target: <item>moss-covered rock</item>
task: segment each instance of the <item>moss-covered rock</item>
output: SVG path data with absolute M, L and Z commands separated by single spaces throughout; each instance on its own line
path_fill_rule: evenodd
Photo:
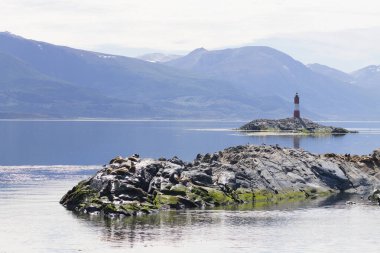
M 61 204 L 65 206 L 70 210 L 76 210 L 83 209 L 86 205 L 83 204 L 89 201 L 88 200 L 92 201 L 97 198 L 96 197 L 98 194 L 95 190 L 90 187 L 88 181 L 84 180 L 79 183 L 70 190 L 60 201 Z
M 167 208 L 167 207 L 171 208 L 175 208 L 179 207 L 179 200 L 177 196 L 168 195 L 162 194 L 157 194 L 154 200 L 153 204 L 159 208 Z

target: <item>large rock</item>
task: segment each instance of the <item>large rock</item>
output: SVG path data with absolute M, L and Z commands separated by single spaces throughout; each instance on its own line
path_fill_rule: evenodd
M 277 146 L 261 146 L 248 145 L 228 148 L 213 154 L 198 155 L 192 163 L 186 163 L 175 157 L 171 159 L 141 159 L 135 156 L 128 158 L 117 157 L 92 177 L 81 182 L 71 190 L 61 199 L 61 203 L 70 210 L 86 213 L 97 213 L 113 216 L 117 215 L 126 216 L 154 212 L 160 209 L 175 208 L 188 208 L 234 204 L 246 202 L 266 202 L 271 203 L 288 199 L 296 200 L 343 192 L 352 192 L 360 194 L 368 194 L 375 186 L 380 185 L 379 149 L 367 156 L 326 154 L 318 155 L 296 149 L 281 148 Z M 379 191 L 375 191 L 369 198 L 378 203 L 380 199 Z

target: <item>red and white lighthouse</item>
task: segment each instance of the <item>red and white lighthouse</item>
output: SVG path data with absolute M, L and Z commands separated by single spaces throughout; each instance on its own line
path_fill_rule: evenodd
M 297 92 L 294 98 L 294 118 L 300 118 L 299 102 L 299 97 Z

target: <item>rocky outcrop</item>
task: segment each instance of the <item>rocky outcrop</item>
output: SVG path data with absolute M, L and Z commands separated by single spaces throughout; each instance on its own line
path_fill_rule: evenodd
M 155 212 L 161 209 L 201 208 L 207 206 L 215 206 L 246 203 L 271 203 L 280 201 L 299 200 L 342 192 L 349 192 L 361 194 L 367 194 L 380 184 L 380 150 L 376 150 L 372 154 L 367 156 L 326 154 L 322 155 L 313 154 L 306 151 L 275 146 L 261 146 L 248 145 L 232 147 L 212 154 L 198 155 L 193 162 L 187 163 L 176 157 L 169 159 L 140 159 L 137 154 L 128 158 L 118 157 L 113 159 L 92 177 L 79 183 L 62 198 L 60 202 L 70 210 L 85 213 L 98 213 L 109 216 L 121 215 L 126 216 Z
M 254 120 L 240 127 L 238 130 L 247 131 L 256 131 L 279 132 L 293 132 L 307 134 L 339 134 L 354 133 L 354 131 L 350 131 L 346 129 L 337 127 L 327 126 L 321 125 L 314 122 L 308 119 L 304 118 L 286 118 L 284 119 L 275 120 L 265 119 L 260 119 Z

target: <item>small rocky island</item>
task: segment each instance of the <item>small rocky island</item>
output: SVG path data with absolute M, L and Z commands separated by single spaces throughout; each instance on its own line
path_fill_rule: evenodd
M 326 126 L 316 123 L 308 119 L 304 118 L 291 117 L 291 118 L 280 119 L 276 120 L 266 119 L 260 119 L 254 120 L 240 127 L 238 130 L 242 131 L 263 132 L 285 132 L 289 133 L 310 134 L 338 134 L 357 133 L 343 128 L 338 127 Z
M 257 119 L 250 122 L 244 125 L 237 129 L 238 131 L 253 132 L 263 132 L 280 133 L 303 134 L 338 134 L 357 133 L 354 131 L 350 131 L 346 129 L 338 127 L 326 126 L 316 123 L 308 119 L 301 117 L 300 109 L 299 104 L 301 100 L 297 92 L 294 98 L 294 106 L 293 117 L 288 117 L 290 118 L 271 120 L 273 119 Z
M 232 147 L 212 154 L 197 155 L 194 161 L 187 163 L 176 157 L 169 159 L 142 159 L 137 155 L 125 158 L 119 156 L 113 159 L 92 177 L 79 183 L 62 197 L 60 203 L 73 212 L 103 215 L 109 217 L 129 216 L 150 213 L 165 209 L 197 208 L 239 204 L 244 203 L 276 203 L 282 201 L 296 201 L 344 192 L 357 193 L 377 202 L 380 198 L 380 191 L 373 192 L 374 188 L 380 185 L 380 148 L 369 155 L 342 155 L 332 154 L 316 155 L 303 150 L 287 148 L 281 148 L 277 146 L 261 146 L 248 145 Z

